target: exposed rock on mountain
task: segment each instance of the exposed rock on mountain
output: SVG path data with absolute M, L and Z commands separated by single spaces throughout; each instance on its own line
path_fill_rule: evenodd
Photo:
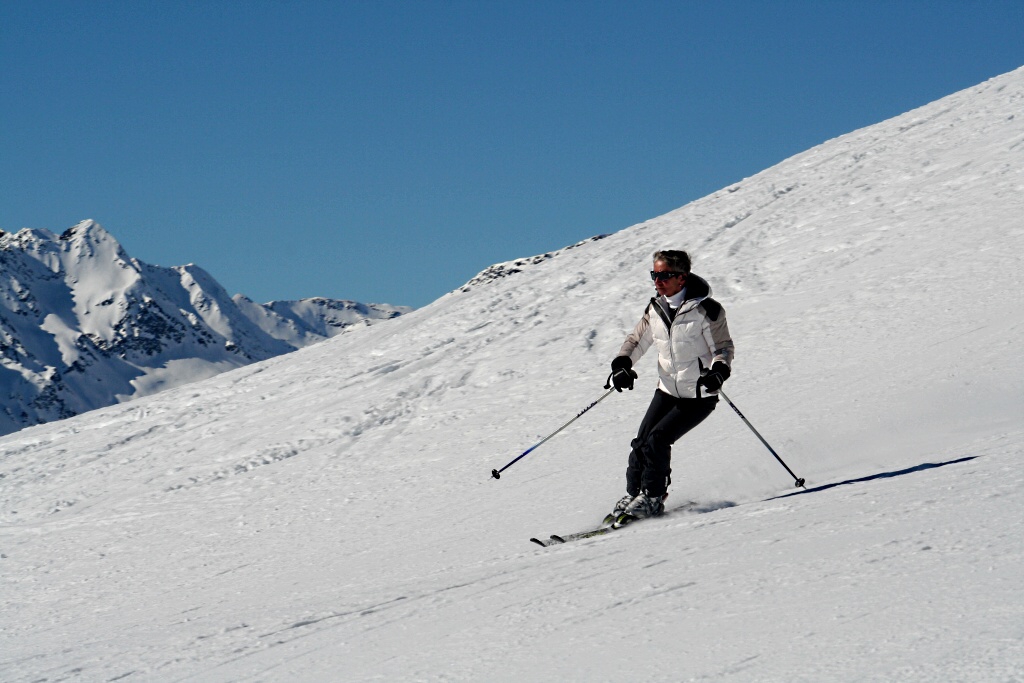
M 410 308 L 317 298 L 259 304 L 239 295 L 232 299 L 213 277 L 194 264 L 169 268 L 150 265 L 130 257 L 116 240 L 96 222 L 87 219 L 58 236 L 46 230 L 25 229 L 16 233 L 0 232 L 0 434 L 169 388 L 292 351 L 335 335 L 352 325 L 363 325 L 400 315 Z

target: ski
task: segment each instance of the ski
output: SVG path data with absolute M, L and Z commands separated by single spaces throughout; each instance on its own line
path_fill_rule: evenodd
M 613 525 L 608 525 L 584 531 L 561 535 L 553 534 L 547 539 L 532 538 L 529 540 L 543 547 L 550 546 L 602 535 L 615 529 Z
M 548 539 L 544 540 L 536 538 L 531 538 L 530 541 L 535 543 L 544 547 L 592 537 L 604 534 L 614 530 L 614 519 L 611 519 L 611 515 L 607 515 L 601 525 L 596 528 L 569 534 L 552 534 Z
M 598 528 L 567 534 L 553 534 L 547 539 L 530 538 L 530 541 L 543 547 L 547 547 L 600 536 L 642 520 L 630 517 L 626 520 L 621 516 L 613 522 L 607 517 Z M 694 509 L 698 507 L 698 503 L 691 501 L 668 510 L 658 517 L 663 517 L 685 511 Z
M 551 535 L 550 540 L 556 543 L 564 543 L 594 537 L 608 533 L 616 529 L 616 526 L 605 526 L 592 530 L 562 535 Z

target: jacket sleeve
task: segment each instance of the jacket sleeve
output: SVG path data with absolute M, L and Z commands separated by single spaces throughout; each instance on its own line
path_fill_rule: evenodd
M 712 363 L 720 361 L 731 367 L 734 358 L 735 348 L 728 327 L 725 310 L 719 305 L 717 315 L 714 319 L 708 314 L 707 341 L 713 353 Z
M 629 357 L 635 366 L 653 342 L 650 319 L 650 307 L 648 307 L 643 317 L 633 330 L 627 337 L 620 349 L 618 356 L 625 356 Z

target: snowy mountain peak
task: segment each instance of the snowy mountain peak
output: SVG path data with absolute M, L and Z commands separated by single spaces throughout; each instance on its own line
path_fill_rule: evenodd
M 210 274 L 193 264 L 165 269 L 130 258 L 118 241 L 97 222 L 86 219 L 57 236 L 50 231 L 28 229 L 0 235 L 0 379 L 5 390 L 0 401 L 0 434 L 149 393 L 285 353 L 335 335 L 344 328 L 333 313 L 317 321 L 317 310 L 299 302 L 280 302 L 274 305 L 286 314 L 250 302 L 240 307 Z M 385 316 L 371 304 L 353 309 L 348 301 L 337 304 L 352 311 L 346 324 L 370 322 L 407 312 L 408 308 L 382 306 Z M 289 303 L 305 311 L 305 323 L 300 331 L 286 329 L 296 315 L 288 310 Z M 331 303 L 320 306 L 326 313 Z
M 63 241 L 84 241 L 93 242 L 116 241 L 100 224 L 91 219 L 86 219 L 64 231 L 58 238 Z

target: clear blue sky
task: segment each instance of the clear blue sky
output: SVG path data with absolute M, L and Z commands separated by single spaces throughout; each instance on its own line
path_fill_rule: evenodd
M 195 262 L 229 289 L 262 301 L 320 296 L 423 306 L 495 262 L 538 254 L 660 215 L 836 136 L 891 117 L 1024 64 L 1024 1 L 588 2 L 393 2 L 89 1 L 3 0 L 0 11 L 0 229 L 35 227 L 60 231 L 87 217 L 99 221 L 138 259 L 166 266 Z

